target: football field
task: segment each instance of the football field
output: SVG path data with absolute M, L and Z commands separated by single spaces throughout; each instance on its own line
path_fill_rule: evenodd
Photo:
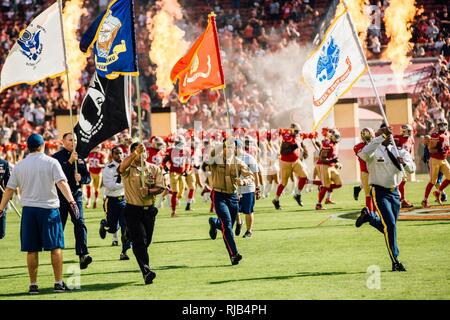
M 314 210 L 317 194 L 316 189 L 303 195 L 304 207 L 299 207 L 289 194 L 281 198 L 282 211 L 275 211 L 269 197 L 256 203 L 254 235 L 250 239 L 242 238 L 245 228 L 237 240 L 237 246 L 244 258 L 238 266 L 231 266 L 220 231 L 216 240 L 210 240 L 208 233 L 209 205 L 198 196 L 193 212 L 185 213 L 183 199 L 178 218 L 170 218 L 170 209 L 163 207 L 158 213 L 150 255 L 151 267 L 158 274 L 153 284 L 145 286 L 131 249 L 129 261 L 119 261 L 120 247 L 111 247 L 111 234 L 103 241 L 98 234 L 99 221 L 105 215 L 101 209 L 85 211 L 88 234 L 88 243 L 93 263 L 78 276 L 78 259 L 74 251 L 73 228 L 71 222 L 67 223 L 64 256 L 64 279 L 69 284 L 79 284 L 81 289 L 65 294 L 53 294 L 53 278 L 49 253 L 41 253 L 38 282 L 41 293 L 36 296 L 28 296 L 28 276 L 24 253 L 20 252 L 19 232 L 20 220 L 10 208 L 8 215 L 7 235 L 0 243 L 0 299 L 153 299 L 175 300 L 180 299 L 224 299 L 228 300 L 267 299 L 285 300 L 312 299 L 450 299 L 450 220 L 402 220 L 398 222 L 398 241 L 401 260 L 408 272 L 390 272 L 391 265 L 383 235 L 367 224 L 357 230 L 352 219 L 338 218 L 340 214 L 358 212 L 365 202 L 363 192 L 358 202 L 354 201 L 352 194 L 353 186 L 348 185 L 334 192 L 335 205 L 328 205 L 326 210 L 318 212 Z M 407 184 L 407 198 L 419 207 L 425 185 L 424 176 L 418 176 L 422 181 Z

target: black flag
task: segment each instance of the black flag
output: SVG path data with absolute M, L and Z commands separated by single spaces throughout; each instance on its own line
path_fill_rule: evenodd
M 77 139 L 76 150 L 80 158 L 86 158 L 91 150 L 99 144 L 125 129 L 129 128 L 130 121 L 129 106 L 129 94 L 128 90 L 129 76 L 121 76 L 112 80 L 100 77 L 96 72 L 92 79 L 85 97 L 82 103 L 80 112 L 79 121 L 74 129 Z

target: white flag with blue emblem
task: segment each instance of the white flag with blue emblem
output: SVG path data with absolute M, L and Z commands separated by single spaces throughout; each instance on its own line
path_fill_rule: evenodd
M 313 108 L 314 122 L 313 129 L 316 129 L 327 117 L 340 97 L 346 93 L 366 70 L 364 58 L 360 52 L 357 41 L 353 35 L 350 22 L 346 10 L 334 19 L 327 31 L 321 43 L 316 50 L 312 53 L 303 66 L 303 80 L 307 86 L 311 89 L 313 96 Z
M 55 3 L 33 19 L 27 28 L 19 33 L 19 37 L 9 53 L 1 70 L 0 79 L 0 92 L 12 86 L 24 83 L 29 84 L 34 84 L 47 78 L 51 78 L 59 76 L 65 73 L 64 54 L 58 3 Z

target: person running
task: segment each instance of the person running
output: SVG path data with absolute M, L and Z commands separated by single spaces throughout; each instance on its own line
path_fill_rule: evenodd
M 87 197 L 86 208 L 90 208 L 91 204 L 91 184 L 94 190 L 94 199 L 93 208 L 95 209 L 97 206 L 97 200 L 101 183 L 102 175 L 102 171 L 105 166 L 105 162 L 106 158 L 103 152 L 100 151 L 100 147 L 97 146 L 89 153 L 88 158 L 88 165 L 89 171 L 91 178 L 91 183 L 86 185 L 86 192 Z
M 133 253 L 136 259 L 144 279 L 145 284 L 151 284 L 156 276 L 156 273 L 151 270 L 148 249 L 151 243 L 153 234 L 156 217 L 158 210 L 154 205 L 156 195 L 162 193 L 164 189 L 163 177 L 161 168 L 145 161 L 145 149 L 143 144 L 139 143 L 133 143 L 130 147 L 130 155 L 125 158 L 121 163 L 118 170 L 121 175 L 124 188 L 126 203 L 124 214 L 127 228 L 127 236 L 131 240 Z
M 408 124 L 401 125 L 401 131 L 399 135 L 394 135 L 395 141 L 398 141 L 399 146 L 409 152 L 413 157 L 414 141 L 412 134 L 413 134 L 413 130 L 412 126 Z M 405 179 L 400 183 L 399 187 L 399 191 L 401 199 L 401 208 L 411 208 L 413 207 L 412 203 L 405 199 L 405 194 L 406 176 Z
M 181 135 L 177 135 L 174 139 L 174 146 L 167 149 L 166 155 L 163 161 L 163 165 L 166 172 L 169 172 L 170 178 L 170 186 L 172 194 L 171 199 L 171 208 L 172 210 L 171 217 L 177 217 L 176 210 L 178 199 L 178 197 L 181 197 L 185 186 L 185 177 L 191 170 L 191 150 L 187 146 L 185 138 Z M 166 168 L 168 163 L 171 168 Z M 193 193 L 189 196 L 193 197 Z
M 298 183 L 296 193 L 294 197 L 299 206 L 303 206 L 301 197 L 301 193 L 308 180 L 306 171 L 306 167 L 301 160 L 300 154 L 303 154 L 302 158 L 307 159 L 308 153 L 306 148 L 302 142 L 298 142 L 298 139 L 301 129 L 300 125 L 293 123 L 288 131 L 283 132 L 282 137 L 282 141 L 280 149 L 280 154 L 281 182 L 278 186 L 275 197 L 272 202 L 276 210 L 280 210 L 281 208 L 279 199 L 290 178 L 293 173 L 298 177 Z
M 436 123 L 437 127 L 437 131 L 432 133 L 430 139 L 427 139 L 426 144 L 430 153 L 430 158 L 429 162 L 430 168 L 430 180 L 426 187 L 424 197 L 422 203 L 422 208 L 429 208 L 428 197 L 434 185 L 436 185 L 439 173 L 440 171 L 444 175 L 445 179 L 434 194 L 439 204 L 441 204 L 441 200 L 440 197 L 443 190 L 447 187 L 450 182 L 450 166 L 447 159 L 450 149 L 450 135 L 448 131 L 448 123 L 446 119 L 438 119 Z
M 370 192 L 369 179 L 369 174 L 366 162 L 358 155 L 363 149 L 366 146 L 375 138 L 375 133 L 373 129 L 366 127 L 361 130 L 360 135 L 362 141 L 356 145 L 355 145 L 353 149 L 358 159 L 360 167 L 360 177 L 362 189 L 364 190 L 365 196 L 365 208 L 370 212 L 374 212 L 375 210 Z
M 253 176 L 246 164 L 235 156 L 236 148 L 234 138 L 230 137 L 223 140 L 223 144 L 219 144 L 217 148 L 213 149 L 208 160 L 209 167 L 211 172 L 212 199 L 217 217 L 210 217 L 208 222 L 210 226 L 209 235 L 214 240 L 217 236 L 217 230 L 221 230 L 224 242 L 232 265 L 237 265 L 242 258 L 237 248 L 233 232 L 233 226 L 236 220 L 239 209 L 239 202 L 237 192 L 237 187 L 245 185 L 249 185 L 254 182 Z
M 124 215 L 124 211 L 126 204 L 124 193 L 124 189 L 120 174 L 117 172 L 122 161 L 123 155 L 123 151 L 118 145 L 111 149 L 112 157 L 112 161 L 107 164 L 103 172 L 103 185 L 105 188 L 105 194 L 106 198 L 104 206 L 105 207 L 106 219 L 101 219 L 99 233 L 101 238 L 105 239 L 107 233 L 116 233 L 119 227 L 121 231 L 122 249 L 119 260 L 130 260 L 127 254 L 127 250 L 131 248 L 131 243 L 126 234 L 126 224 Z
M 8 162 L 7 161 L 0 158 L 0 187 L 1 185 L 0 192 L 0 200 L 3 196 L 3 192 L 5 189 L 9 179 L 10 175 L 10 167 Z M 3 214 L 0 218 L 0 239 L 4 239 L 6 232 L 6 210 L 4 210 Z
M 65 199 L 62 193 L 58 190 L 58 194 L 60 201 L 60 207 L 59 211 L 62 221 L 63 227 L 64 229 L 69 215 L 74 226 L 75 244 L 75 249 L 76 253 L 79 257 L 80 265 L 80 269 L 86 269 L 91 262 L 92 264 L 92 258 L 89 254 L 87 242 L 87 228 L 85 224 L 84 217 L 82 199 L 82 186 L 91 183 L 91 178 L 84 160 L 82 159 L 78 159 L 78 155 L 74 149 L 73 138 L 72 133 L 67 133 L 63 135 L 63 148 L 52 156 L 61 164 L 74 198 L 79 208 L 79 214 L 76 218 L 71 212 L 69 203 Z M 75 173 L 75 166 L 77 166 L 77 173 Z
M 322 202 L 327 192 L 331 192 L 336 189 L 340 188 L 342 185 L 342 181 L 338 169 L 342 168 L 338 157 L 338 144 L 341 139 L 341 135 L 337 129 L 332 129 L 328 131 L 328 137 L 322 141 L 322 147 L 320 153 L 320 157 L 317 163 L 319 165 L 320 175 L 322 183 L 318 196 L 318 201 L 316 205 L 316 210 L 323 210 Z M 328 201 L 327 203 L 333 204 L 333 202 Z
M 18 187 L 21 191 L 22 216 L 20 229 L 21 251 L 27 253 L 27 264 L 30 281 L 28 294 L 40 294 L 37 281 L 39 262 L 39 254 L 42 250 L 51 252 L 51 262 L 55 279 L 54 292 L 61 293 L 71 291 L 63 281 L 63 261 L 62 250 L 64 246 L 64 235 L 62 222 L 58 209 L 60 205 L 60 200 L 57 193 L 57 187 L 63 195 L 68 204 L 72 216 L 78 217 L 80 213 L 69 186 L 65 175 L 59 162 L 55 159 L 44 154 L 44 138 L 38 134 L 31 134 L 27 140 L 27 147 L 30 153 L 26 158 L 18 162 L 14 169 L 6 187 L 0 206 L 0 216 L 3 216 L 4 209 Z
M 388 251 L 392 264 L 392 271 L 406 271 L 404 265 L 398 260 L 399 252 L 397 241 L 397 221 L 400 210 L 400 199 L 398 187 L 404 177 L 404 172 L 413 173 L 416 168 L 414 161 L 408 151 L 400 148 L 397 156 L 392 143 L 392 132 L 390 128 L 384 126 L 377 130 L 376 137 L 361 150 L 357 155 L 366 162 L 369 174 L 369 183 L 371 187 L 371 192 L 376 211 L 376 214 L 363 209 L 355 224 L 358 229 L 365 223 L 369 222 L 372 227 L 383 233 Z
M 253 174 L 254 182 L 250 184 L 244 186 L 240 186 L 238 192 L 240 196 L 239 202 L 239 206 L 238 221 L 236 225 L 235 235 L 239 236 L 240 232 L 239 213 L 243 213 L 245 216 L 246 227 L 246 231 L 243 236 L 245 238 L 251 238 L 253 234 L 254 216 L 254 210 L 255 200 L 260 199 L 260 172 L 258 163 L 254 156 L 244 150 L 241 142 L 237 139 L 237 151 L 238 159 L 244 162 L 247 166 L 252 174 Z M 243 176 L 240 176 L 240 180 L 244 178 Z

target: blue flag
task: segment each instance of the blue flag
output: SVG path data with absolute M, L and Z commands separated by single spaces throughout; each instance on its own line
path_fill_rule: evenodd
M 134 21 L 134 4 L 133 0 L 112 0 L 107 9 L 97 18 L 83 35 L 80 42 L 80 50 L 88 54 L 94 48 L 94 56 L 96 68 L 98 75 L 110 79 L 116 78 L 120 75 L 138 75 L 137 59 L 135 38 Z

